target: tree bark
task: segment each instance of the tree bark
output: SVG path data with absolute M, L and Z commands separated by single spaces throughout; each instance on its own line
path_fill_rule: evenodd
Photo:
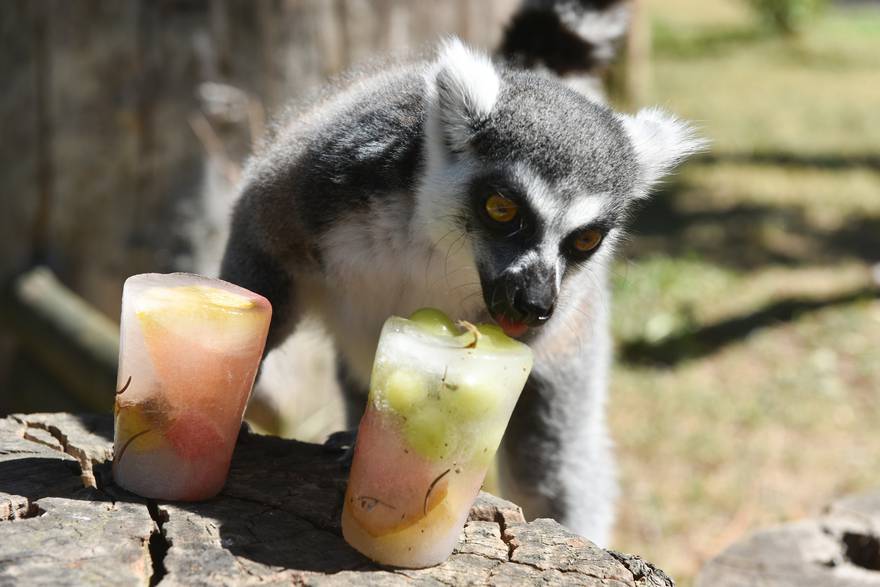
M 114 485 L 110 475 L 112 421 L 108 415 L 32 414 L 0 419 L 0 584 L 111 585 L 244 585 L 257 583 L 319 585 L 401 585 L 416 582 L 432 585 L 518 585 L 539 583 L 606 586 L 672 586 L 670 578 L 638 557 L 603 550 L 547 518 L 526 523 L 518 506 L 484 493 L 477 499 L 456 551 L 445 564 L 422 570 L 380 568 L 349 547 L 340 536 L 339 517 L 347 474 L 337 452 L 323 446 L 252 434 L 243 428 L 225 489 L 216 499 L 195 503 L 168 503 L 138 498 Z

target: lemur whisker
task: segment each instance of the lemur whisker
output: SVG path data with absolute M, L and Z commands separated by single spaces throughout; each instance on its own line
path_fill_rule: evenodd
M 589 280 L 593 283 L 596 294 L 596 297 L 601 305 L 603 312 L 610 313 L 610 310 L 606 294 L 607 286 L 600 283 L 598 278 L 594 273 L 591 267 L 587 267 L 585 270 L 585 274 Z
M 453 228 L 448 231 L 430 247 L 430 250 L 427 262 L 425 263 L 424 282 L 427 285 L 429 281 L 431 268 L 435 253 L 445 239 L 461 230 L 459 228 Z M 451 214 L 448 218 L 454 218 Z
M 450 246 L 447 251 L 444 263 L 444 278 L 446 281 L 448 287 L 449 284 L 448 279 L 448 275 L 449 259 L 452 252 L 452 247 L 454 247 L 456 243 L 463 239 L 467 234 L 463 232 Z
M 429 289 L 434 289 L 445 283 L 447 291 L 452 287 L 456 287 L 449 282 L 449 278 L 459 273 L 469 271 L 472 269 L 467 266 L 460 266 L 454 268 L 449 272 L 443 276 L 428 284 Z

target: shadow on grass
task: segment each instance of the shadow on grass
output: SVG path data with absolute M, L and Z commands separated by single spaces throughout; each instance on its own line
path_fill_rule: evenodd
M 722 152 L 705 154 L 695 159 L 693 163 L 706 165 L 728 163 L 766 165 L 785 168 L 814 168 L 826 170 L 837 170 L 866 168 L 880 171 L 880 154 L 809 154 L 774 152 L 766 152 L 726 153 Z
M 716 27 L 690 32 L 678 31 L 662 23 L 657 23 L 654 28 L 653 50 L 658 56 L 680 58 L 701 58 L 717 56 L 756 43 L 779 37 L 765 28 L 755 26 L 747 27 Z
M 618 353 L 619 358 L 626 363 L 661 366 L 670 366 L 686 361 L 703 357 L 712 353 L 727 345 L 743 339 L 753 332 L 762 328 L 793 321 L 803 314 L 820 310 L 826 308 L 875 298 L 880 299 L 880 289 L 868 287 L 855 290 L 824 299 L 806 298 L 790 298 L 777 301 L 755 312 L 721 321 L 695 330 L 672 335 L 656 342 L 637 340 L 622 343 Z
M 632 231 L 636 236 L 627 248 L 626 255 L 632 258 L 658 254 L 673 257 L 690 257 L 695 255 L 706 261 L 741 271 L 752 271 L 768 265 L 795 267 L 839 263 L 847 259 L 876 264 L 880 259 L 880 216 L 852 215 L 841 227 L 831 230 L 819 228 L 810 221 L 804 209 L 796 206 L 779 206 L 749 203 L 736 205 L 720 210 L 683 210 L 679 203 L 679 192 L 695 188 L 680 180 L 654 196 L 637 214 Z
M 737 204 L 724 209 L 693 209 L 693 195 L 704 188 L 679 176 L 649 201 L 636 217 L 633 231 L 637 236 L 628 247 L 627 255 L 632 258 L 647 256 L 692 257 L 747 274 L 767 266 L 806 267 L 821 265 L 832 267 L 847 260 L 872 264 L 880 262 L 880 215 L 853 214 L 835 229 L 822 228 L 809 219 L 804 206 L 754 203 Z M 866 286 L 828 298 L 790 298 L 774 301 L 759 310 L 713 324 L 680 331 L 657 342 L 641 339 L 623 342 L 619 350 L 620 360 L 632 364 L 671 365 L 705 356 L 762 328 L 793 321 L 800 315 L 829 307 L 880 297 L 880 288 Z M 731 162 L 799 168 L 843 169 L 861 167 L 880 169 L 880 156 L 866 154 L 861 156 L 803 155 L 783 153 L 709 155 L 701 158 L 699 164 Z M 682 196 L 686 193 L 688 204 L 684 205 Z

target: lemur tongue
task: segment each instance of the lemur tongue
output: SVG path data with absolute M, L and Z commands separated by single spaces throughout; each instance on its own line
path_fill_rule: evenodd
M 527 331 L 528 327 L 526 324 L 512 321 L 503 316 L 499 316 L 495 319 L 499 325 L 508 336 L 516 338 L 522 335 Z

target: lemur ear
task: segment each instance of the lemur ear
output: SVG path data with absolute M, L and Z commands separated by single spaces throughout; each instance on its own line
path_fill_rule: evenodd
M 706 149 L 710 141 L 698 136 L 694 128 L 689 124 L 658 108 L 641 109 L 635 116 L 619 115 L 634 148 L 640 169 L 640 178 L 637 197 L 647 197 L 650 188 L 677 165 L 690 156 Z
M 462 151 L 479 127 L 486 119 L 493 109 L 501 87 L 501 81 L 497 71 L 488 56 L 470 49 L 454 37 L 443 42 L 437 59 L 428 72 L 428 94 L 429 122 L 446 148 L 454 152 Z

